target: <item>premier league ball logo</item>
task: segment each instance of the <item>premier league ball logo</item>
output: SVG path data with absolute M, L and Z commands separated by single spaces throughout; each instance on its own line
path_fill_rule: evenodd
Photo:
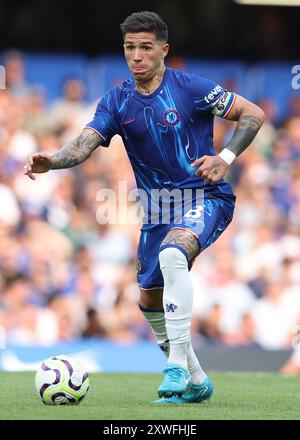
M 181 120 L 181 116 L 179 112 L 175 109 L 168 109 L 164 114 L 163 118 L 166 125 L 171 126 L 176 126 L 179 122 Z

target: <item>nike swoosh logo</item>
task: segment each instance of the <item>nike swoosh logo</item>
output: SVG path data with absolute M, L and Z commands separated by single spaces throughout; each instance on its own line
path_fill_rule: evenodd
M 204 395 L 207 391 L 208 389 L 207 385 L 203 390 L 200 395 L 203 396 L 203 393 Z

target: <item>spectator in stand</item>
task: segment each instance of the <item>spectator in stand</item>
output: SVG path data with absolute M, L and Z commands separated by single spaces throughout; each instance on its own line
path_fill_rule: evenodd
M 4 64 L 6 75 L 6 86 L 8 90 L 12 93 L 12 95 L 19 99 L 26 99 L 30 95 L 31 91 L 31 85 L 26 78 L 26 72 L 25 61 L 22 53 L 16 50 L 12 50 L 4 53 Z

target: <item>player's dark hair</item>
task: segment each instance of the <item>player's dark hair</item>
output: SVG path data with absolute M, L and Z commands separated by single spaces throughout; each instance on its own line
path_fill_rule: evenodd
M 166 42 L 168 39 L 168 30 L 167 26 L 164 21 L 160 18 L 158 14 L 148 11 L 143 11 L 134 13 L 128 16 L 120 26 L 124 38 L 126 33 L 131 33 L 146 32 L 153 33 L 156 37 L 157 40 Z

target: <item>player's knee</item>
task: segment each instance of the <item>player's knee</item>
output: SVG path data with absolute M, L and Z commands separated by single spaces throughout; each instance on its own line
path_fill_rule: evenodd
M 169 247 L 162 249 L 159 253 L 159 258 L 160 268 L 164 273 L 164 270 L 173 270 L 177 271 L 182 270 L 187 270 L 188 268 L 188 263 L 186 257 L 180 249 L 173 247 Z

